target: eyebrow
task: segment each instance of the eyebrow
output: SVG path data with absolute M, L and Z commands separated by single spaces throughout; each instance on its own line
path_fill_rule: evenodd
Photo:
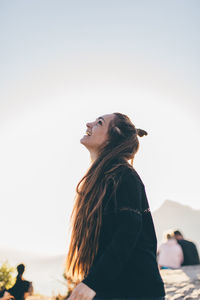
M 98 117 L 97 120 L 102 119 L 105 123 L 105 119 L 102 117 Z

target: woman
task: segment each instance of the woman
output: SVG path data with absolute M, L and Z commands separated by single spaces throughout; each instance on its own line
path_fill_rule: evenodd
M 142 136 L 148 134 L 144 130 L 136 129 L 128 117 L 117 112 L 100 117 L 93 122 L 86 124 L 87 128 L 86 134 L 80 141 L 90 152 L 92 163 L 88 171 L 78 185 L 74 208 L 72 214 L 72 232 L 69 250 L 67 258 L 66 276 L 77 283 L 68 300 L 115 299 L 164 299 L 164 289 L 162 280 L 160 276 L 156 260 L 156 254 L 157 242 L 153 223 L 143 183 L 137 173 L 128 161 L 133 162 L 134 156 L 138 149 L 139 144 L 137 135 Z
M 176 240 L 172 231 L 169 231 L 164 233 L 164 238 L 165 242 L 164 242 L 159 246 L 157 254 L 158 258 L 157 260 L 160 269 L 173 269 L 180 268 L 183 262 L 184 258 L 183 252 L 181 247 Z

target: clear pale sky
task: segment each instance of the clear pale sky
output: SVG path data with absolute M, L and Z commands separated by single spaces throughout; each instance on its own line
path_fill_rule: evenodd
M 173 200 L 200 210 L 199 174 L 200 90 L 200 34 L 200 2 L 193 0 L 188 1 L 180 0 L 155 1 L 147 0 L 106 0 L 92 1 L 11 0 L 0 0 L 0 83 L 1 87 L 0 106 L 0 190 L 1 208 L 0 212 L 1 244 L 13 248 L 50 254 L 64 253 L 66 248 L 68 222 L 72 207 L 76 185 L 89 166 L 89 154 L 79 142 L 86 129 L 85 122 L 93 120 L 100 115 L 119 111 L 128 114 L 137 127 L 147 130 L 149 135 L 140 139 L 140 149 L 135 159 L 135 167 L 144 181 L 151 209 L 156 209 L 167 199 Z

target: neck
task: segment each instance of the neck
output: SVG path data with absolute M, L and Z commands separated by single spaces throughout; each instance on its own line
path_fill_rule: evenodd
M 90 152 L 90 156 L 92 163 L 96 160 L 98 156 L 96 152 L 91 150 Z

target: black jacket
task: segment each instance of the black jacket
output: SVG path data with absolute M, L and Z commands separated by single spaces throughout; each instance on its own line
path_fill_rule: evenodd
M 23 300 L 25 299 L 24 295 L 31 290 L 32 292 L 32 283 L 23 279 L 19 278 L 18 279 L 17 277 L 16 282 L 13 287 L 8 290 L 8 291 L 11 295 L 15 297 L 15 300 Z
M 196 247 L 194 243 L 190 241 L 186 240 L 182 239 L 184 240 L 178 240 L 178 242 L 182 248 L 184 257 L 184 260 L 182 264 L 183 266 L 190 265 L 196 265 L 200 263 L 199 258 L 198 252 Z
M 132 168 L 125 167 L 121 175 L 121 179 L 115 194 L 111 198 L 112 190 L 112 186 L 108 191 L 103 203 L 103 218 L 99 241 L 99 249 L 89 273 L 82 282 L 87 285 L 96 292 L 96 297 L 109 298 L 120 298 L 164 296 L 164 286 L 158 268 L 156 259 L 157 241 L 154 226 L 147 199 L 144 185 L 136 171 Z

